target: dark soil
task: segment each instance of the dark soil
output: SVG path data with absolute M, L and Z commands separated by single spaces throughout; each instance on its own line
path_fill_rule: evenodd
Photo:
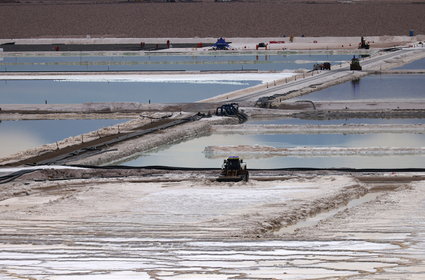
M 0 2 L 0 38 L 63 37 L 133 37 L 137 38 L 208 37 L 223 37 L 302 36 L 341 36 L 408 35 L 410 30 L 414 30 L 416 34 L 425 34 L 424 16 L 425 12 L 425 2 L 402 1 L 398 2 L 376 2 L 370 1 L 347 4 L 331 2 L 309 1 L 303 2 L 283 1 L 256 1 L 219 3 L 215 2 L 189 2 L 163 3 L 139 1 L 127 1 L 92 4 L 59 1 L 55 4 L 45 4 L 27 2 L 21 3 Z

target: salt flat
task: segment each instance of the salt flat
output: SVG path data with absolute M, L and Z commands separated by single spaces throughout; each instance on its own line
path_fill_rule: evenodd
M 136 177 L 124 178 L 30 182 L 24 186 L 20 180 L 8 184 L 1 194 L 0 213 L 0 275 L 3 279 L 231 279 L 235 277 L 245 279 L 314 279 L 326 277 L 333 279 L 358 279 L 398 279 L 402 274 L 405 279 L 416 279 L 425 272 L 424 259 L 421 249 L 425 241 L 423 209 L 425 199 L 423 174 L 417 173 L 416 181 L 409 180 L 414 174 L 387 174 L 361 176 L 341 175 L 287 175 L 287 180 L 262 181 L 254 179 L 247 183 L 218 183 L 210 180 L 209 176 L 184 177 L 182 182 L 175 176 L 171 181 L 159 182 L 168 175 L 153 175 L 158 182 L 135 182 Z M 333 209 L 336 214 L 315 222 L 306 227 L 296 227 L 297 221 L 304 220 L 309 221 L 309 217 Z M 344 206 L 349 200 L 364 196 L 374 192 L 372 198 L 348 207 Z M 295 223 L 295 230 L 292 234 L 278 229 Z M 24 190 L 27 194 L 17 196 L 12 193 Z M 400 182 L 398 187 L 391 184 L 391 180 Z

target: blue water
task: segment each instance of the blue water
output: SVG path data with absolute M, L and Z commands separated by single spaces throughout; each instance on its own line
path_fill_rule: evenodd
M 11 121 L 0 121 L 0 157 L 41 145 L 55 142 L 65 138 L 78 135 L 99 129 L 100 128 L 113 125 L 127 121 L 127 120 L 96 119 L 92 120 L 33 120 Z
M 83 55 L 79 56 L 29 57 L 4 57 L 2 61 L 0 59 L 0 72 L 27 71 L 161 71 L 207 71 L 230 70 L 246 70 L 279 71 L 287 69 L 312 69 L 314 63 L 326 62 L 330 62 L 334 65 L 351 60 L 352 55 L 316 54 L 301 54 L 241 55 L 212 54 L 206 55 L 175 55 L 152 54 L 148 55 L 106 56 L 87 56 Z
M 272 70 L 297 69 L 302 68 L 311 69 L 313 64 L 325 61 L 336 63 L 349 60 L 351 55 L 314 54 L 266 55 L 201 55 L 189 56 L 185 55 L 156 55 L 106 56 L 91 56 L 19 57 L 4 57 L 0 64 L 0 71 L 118 71 L 122 70 L 131 71 L 185 70 L 196 71 L 221 70 Z M 0 104 L 38 104 L 46 102 L 50 104 L 61 104 L 95 102 L 115 102 L 170 103 L 193 102 L 228 92 L 245 88 L 258 84 L 256 81 L 244 82 L 238 85 L 222 84 L 157 83 L 129 82 L 124 83 L 112 82 L 65 82 L 32 80 L 26 81 L 17 81 L 7 80 L 0 82 Z
M 408 70 L 425 69 L 425 58 L 423 59 L 417 60 L 413 62 L 400 67 L 394 69 Z
M 175 103 L 194 102 L 228 92 L 253 86 L 260 83 L 255 81 L 249 81 L 232 84 L 209 84 L 175 83 L 127 82 L 70 82 L 47 80 L 4 80 L 0 82 L 0 104 L 41 104 L 47 102 L 49 104 L 72 104 L 92 102 L 119 102 L 162 103 Z
M 352 134 L 348 135 L 340 134 L 282 135 L 240 135 L 236 134 L 226 135 L 216 134 L 186 141 L 172 146 L 167 146 L 152 152 L 139 154 L 120 164 L 134 166 L 159 165 L 194 167 L 220 167 L 225 156 L 216 158 L 207 158 L 203 152 L 206 146 L 245 145 L 266 145 L 276 147 L 290 147 L 303 146 L 323 147 L 327 146 L 346 147 L 371 147 L 375 146 L 404 147 L 422 147 L 425 142 L 425 134 Z M 425 156 L 350 156 L 328 157 L 268 157 L 266 153 L 264 158 L 249 158 L 245 160 L 250 168 L 273 168 L 306 167 L 328 168 L 337 167 L 366 168 L 396 168 L 423 167 L 425 163 Z
M 425 99 L 425 75 L 370 75 L 356 81 L 352 81 L 337 85 L 302 96 L 290 100 L 301 100 L 324 101 L 346 100 L 379 99 L 396 99 L 400 100 L 413 99 Z

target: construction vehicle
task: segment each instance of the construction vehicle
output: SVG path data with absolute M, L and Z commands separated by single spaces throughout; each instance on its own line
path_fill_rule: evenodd
M 220 175 L 217 179 L 218 182 L 236 182 L 243 181 L 247 182 L 249 178 L 249 173 L 247 169 L 246 163 L 244 163 L 242 159 L 241 159 L 237 156 L 231 156 L 224 160 L 222 168 Z
M 359 44 L 359 49 L 369 49 L 370 47 L 369 43 L 365 41 L 364 37 L 362 35 L 361 40 L 361 42 Z
M 350 64 L 350 70 L 361 71 L 362 69 L 362 67 L 361 67 L 359 59 L 354 56 L 353 57 Z
M 221 38 L 217 39 L 216 43 L 213 44 L 212 47 L 213 50 L 228 50 L 230 47 L 230 42 L 226 42 L 224 38 L 220 37 Z
M 319 64 L 314 64 L 313 66 L 313 70 L 331 70 L 331 63 L 327 62 Z
M 224 104 L 216 109 L 216 112 L 215 112 L 217 116 L 223 116 L 236 117 L 238 118 L 240 123 L 247 121 L 248 117 L 246 114 L 241 111 L 239 111 L 239 105 L 236 103 L 230 103 L 228 104 Z
M 256 50 L 258 50 L 260 48 L 265 48 L 266 51 L 268 48 L 268 44 L 263 42 L 260 42 L 260 43 L 256 45 Z

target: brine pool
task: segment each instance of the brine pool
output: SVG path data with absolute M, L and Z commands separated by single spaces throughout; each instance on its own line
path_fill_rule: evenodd
M 128 120 L 104 119 L 93 119 L 89 120 L 32 120 L 10 121 L 0 121 L 0 157 L 2 157 L 31 148 L 39 146 L 44 144 L 53 143 L 68 137 L 74 136 L 96 130 L 100 128 L 114 125 L 124 122 Z
M 234 90 L 252 86 L 259 83 L 258 81 L 229 81 L 206 84 L 194 83 L 93 82 L 73 82 L 46 80 L 1 80 L 0 85 L 0 103 L 31 104 L 50 103 L 118 102 L 167 103 L 192 102 Z M 424 134 L 383 134 L 371 133 L 347 135 L 342 134 L 278 135 L 212 135 L 194 139 L 174 145 L 160 148 L 155 151 L 140 154 L 120 164 L 135 166 L 154 165 L 162 165 L 196 167 L 220 167 L 222 162 L 222 158 L 207 158 L 203 152 L 205 146 L 224 145 L 265 145 L 277 147 L 309 146 L 316 147 L 330 146 L 341 147 L 370 147 L 374 146 L 413 147 L 422 147 L 425 139 Z M 74 136 L 106 126 L 117 124 L 125 120 L 47 120 L 43 121 L 4 121 L 0 123 L 0 156 L 6 155 L 40 145 L 57 141 L 70 136 Z M 298 99 L 321 100 L 392 99 L 424 99 L 425 80 L 423 75 L 375 75 L 363 78 L 357 81 L 345 83 L 304 96 Z M 262 157 L 248 159 L 249 168 L 320 167 L 386 168 L 424 167 L 425 157 L 418 155 L 407 156 L 344 156 L 322 157 Z M 266 121 L 253 120 L 249 123 L 324 124 L 365 123 L 423 123 L 423 119 L 361 119 L 320 121 L 289 119 Z M 165 56 L 152 64 L 141 63 L 143 65 L 169 65 L 160 62 Z M 293 65 L 301 65 L 300 61 L 306 57 L 297 57 L 299 61 Z M 207 63 L 204 65 L 226 65 L 228 62 L 221 64 Z M 311 58 L 311 62 L 317 62 L 317 58 Z M 189 65 L 201 65 L 193 61 Z M 229 56 L 218 57 L 229 60 Z M 47 60 L 47 65 L 55 65 L 55 61 L 49 64 Z M 8 64 L 7 60 L 3 60 L 3 65 Z M 275 65 L 279 63 L 268 63 L 263 64 Z M 330 60 L 328 56 L 323 60 Z
M 425 69 L 425 57 L 424 59 L 420 59 L 413 62 L 400 67 L 394 69 L 408 70 Z
M 223 80 L 219 78 L 207 81 L 203 80 L 182 81 L 162 80 L 146 82 L 140 80 L 126 78 L 111 80 L 103 78 L 96 81 L 89 80 L 83 81 L 53 80 L 11 80 L 3 77 L 0 81 L 0 104 L 65 104 L 95 102 L 111 102 L 176 103 L 193 102 L 229 92 L 254 86 L 265 80 L 257 74 L 258 78 L 236 78 Z M 113 71 L 233 71 L 245 70 L 276 71 L 299 69 L 313 69 L 313 64 L 328 61 L 335 65 L 348 61 L 352 55 L 328 54 L 312 54 L 238 55 L 166 55 L 162 54 L 148 55 L 108 56 L 70 56 L 0 57 L 0 72 L 45 71 L 49 72 L 64 71 L 104 72 Z M 246 73 L 243 75 L 248 76 L 253 74 Z M 280 78 L 286 78 L 285 74 Z
M 414 134 L 410 133 L 396 134 L 371 133 L 347 135 L 343 134 L 277 135 L 213 135 L 192 140 L 172 146 L 163 148 L 152 152 L 138 155 L 120 164 L 135 166 L 152 165 L 162 165 L 196 167 L 220 167 L 223 159 L 219 158 L 208 158 L 203 152 L 206 146 L 237 145 L 262 145 L 276 147 L 328 147 L 423 147 L 425 142 L 425 134 Z M 423 75 L 374 75 L 363 78 L 358 81 L 345 83 L 297 98 L 320 101 L 327 100 L 362 100 L 366 99 L 383 100 L 397 99 L 402 100 L 410 99 L 416 100 L 425 98 L 425 80 Z M 307 157 L 284 156 L 278 157 L 269 157 L 265 154 L 260 157 L 249 159 L 249 167 L 254 168 L 318 167 L 328 168 L 337 167 L 364 168 L 411 168 L 415 167 L 422 168 L 425 163 L 425 156 L 421 155 L 345 156 L 319 157 L 321 156 Z M 320 121 L 292 119 L 270 120 L 263 121 L 255 120 L 249 123 L 316 124 L 334 124 L 355 123 L 378 124 L 419 124 L 424 123 L 424 119 L 355 119 Z
M 211 83 L 179 82 L 113 82 L 105 81 L 83 82 L 48 80 L 0 80 L 0 104 L 75 104 L 93 102 L 128 102 L 151 103 L 178 103 L 193 102 L 229 92 L 250 87 L 261 83 L 258 81 L 211 81 Z
M 162 165 L 171 166 L 194 167 L 220 167 L 224 158 L 211 158 L 203 152 L 206 146 L 261 145 L 284 148 L 291 147 L 415 147 L 423 147 L 425 142 L 425 135 L 409 133 L 400 134 L 392 133 L 371 133 L 369 134 L 324 134 L 252 135 L 243 135 L 235 134 L 229 135 L 215 134 L 194 139 L 170 146 L 165 146 L 153 151 L 139 154 L 118 164 L 133 166 Z M 408 155 L 362 156 L 328 156 L 324 157 L 316 156 L 311 157 L 307 156 L 281 156 L 269 157 L 266 153 L 246 160 L 250 168 L 278 168 L 301 167 L 331 168 L 336 167 L 363 168 L 422 168 L 425 163 L 425 155 Z
M 387 100 L 425 99 L 425 75 L 370 75 L 360 79 L 340 84 L 299 97 L 290 100 L 300 100 L 323 101 L 352 100 Z
M 349 61 L 354 54 L 335 54 L 329 52 L 327 53 L 296 54 L 292 53 L 270 54 L 259 54 L 239 55 L 220 53 L 212 53 L 197 55 L 187 55 L 151 54 L 135 54 L 108 56 L 93 56 L 82 53 L 80 55 L 44 56 L 16 56 L 0 57 L 0 72 L 44 71 L 220 71 L 224 70 L 229 71 L 251 70 L 268 71 L 276 71 L 296 69 L 312 69 L 314 64 L 318 63 L 329 62 L 334 65 Z

